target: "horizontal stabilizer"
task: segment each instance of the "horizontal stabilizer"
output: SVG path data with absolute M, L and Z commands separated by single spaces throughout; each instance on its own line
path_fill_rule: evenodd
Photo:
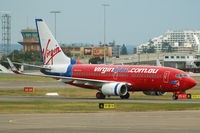
M 50 66 L 46 65 L 40 65 L 42 66 L 29 64 L 25 63 L 13 62 L 12 63 L 14 64 L 26 66 L 38 68 L 47 70 L 51 70 Z
M 17 74 L 21 74 L 20 70 L 19 72 L 18 70 L 14 65 L 8 57 L 7 59 L 12 71 Z

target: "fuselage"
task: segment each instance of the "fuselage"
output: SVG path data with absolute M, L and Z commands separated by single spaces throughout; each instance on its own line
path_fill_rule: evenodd
M 70 66 L 68 66 L 66 73 L 61 74 L 64 75 L 69 76 L 75 78 L 81 78 L 98 80 L 102 80 L 120 82 L 124 82 L 129 84 L 130 85 L 128 89 L 130 91 L 152 91 L 173 92 L 181 91 L 183 92 L 186 90 L 191 88 L 196 85 L 196 81 L 190 77 L 189 78 L 188 74 L 181 70 L 167 67 L 150 66 L 146 66 L 124 65 L 106 65 L 80 64 L 74 64 Z M 92 85 L 92 86 L 79 83 L 76 83 L 72 81 L 73 82 L 65 82 L 76 86 L 87 88 L 96 89 L 100 89 L 96 86 Z
M 152 91 L 171 92 L 184 91 L 191 88 L 196 85 L 196 82 L 184 72 L 180 70 L 172 68 L 165 67 L 151 66 L 144 66 L 122 65 L 102 65 L 82 64 L 66 56 L 59 45 L 46 24 L 42 19 L 36 19 L 36 24 L 41 51 L 42 56 L 43 66 L 40 67 L 43 73 L 47 75 L 53 75 L 52 77 L 58 78 L 62 81 L 69 84 L 86 88 L 97 89 L 100 91 L 103 97 L 106 95 L 118 95 L 128 97 L 130 96 L 125 92 L 129 91 Z M 98 94 L 97 93 L 97 97 L 100 98 Z

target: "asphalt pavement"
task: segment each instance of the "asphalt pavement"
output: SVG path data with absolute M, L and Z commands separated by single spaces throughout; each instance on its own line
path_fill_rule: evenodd
M 200 133 L 200 127 L 199 125 L 200 121 L 200 110 L 196 111 L 167 111 L 145 112 L 128 112 L 96 113 L 67 113 L 45 114 L 0 114 L 0 132 L 5 133 Z

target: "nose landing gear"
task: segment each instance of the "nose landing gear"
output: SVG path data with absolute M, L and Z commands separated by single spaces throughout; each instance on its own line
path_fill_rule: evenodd
M 173 96 L 172 97 L 173 100 L 184 99 L 191 99 L 191 94 L 187 94 L 186 92 L 174 92 Z

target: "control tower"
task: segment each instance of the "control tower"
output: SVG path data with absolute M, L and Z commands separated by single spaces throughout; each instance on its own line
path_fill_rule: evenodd
M 23 36 L 23 41 L 19 42 L 18 43 L 22 45 L 23 45 L 23 50 L 24 52 L 34 50 L 38 51 L 40 50 L 40 46 L 38 38 L 38 34 L 36 29 L 23 29 L 22 31 L 21 29 L 22 38 Z

